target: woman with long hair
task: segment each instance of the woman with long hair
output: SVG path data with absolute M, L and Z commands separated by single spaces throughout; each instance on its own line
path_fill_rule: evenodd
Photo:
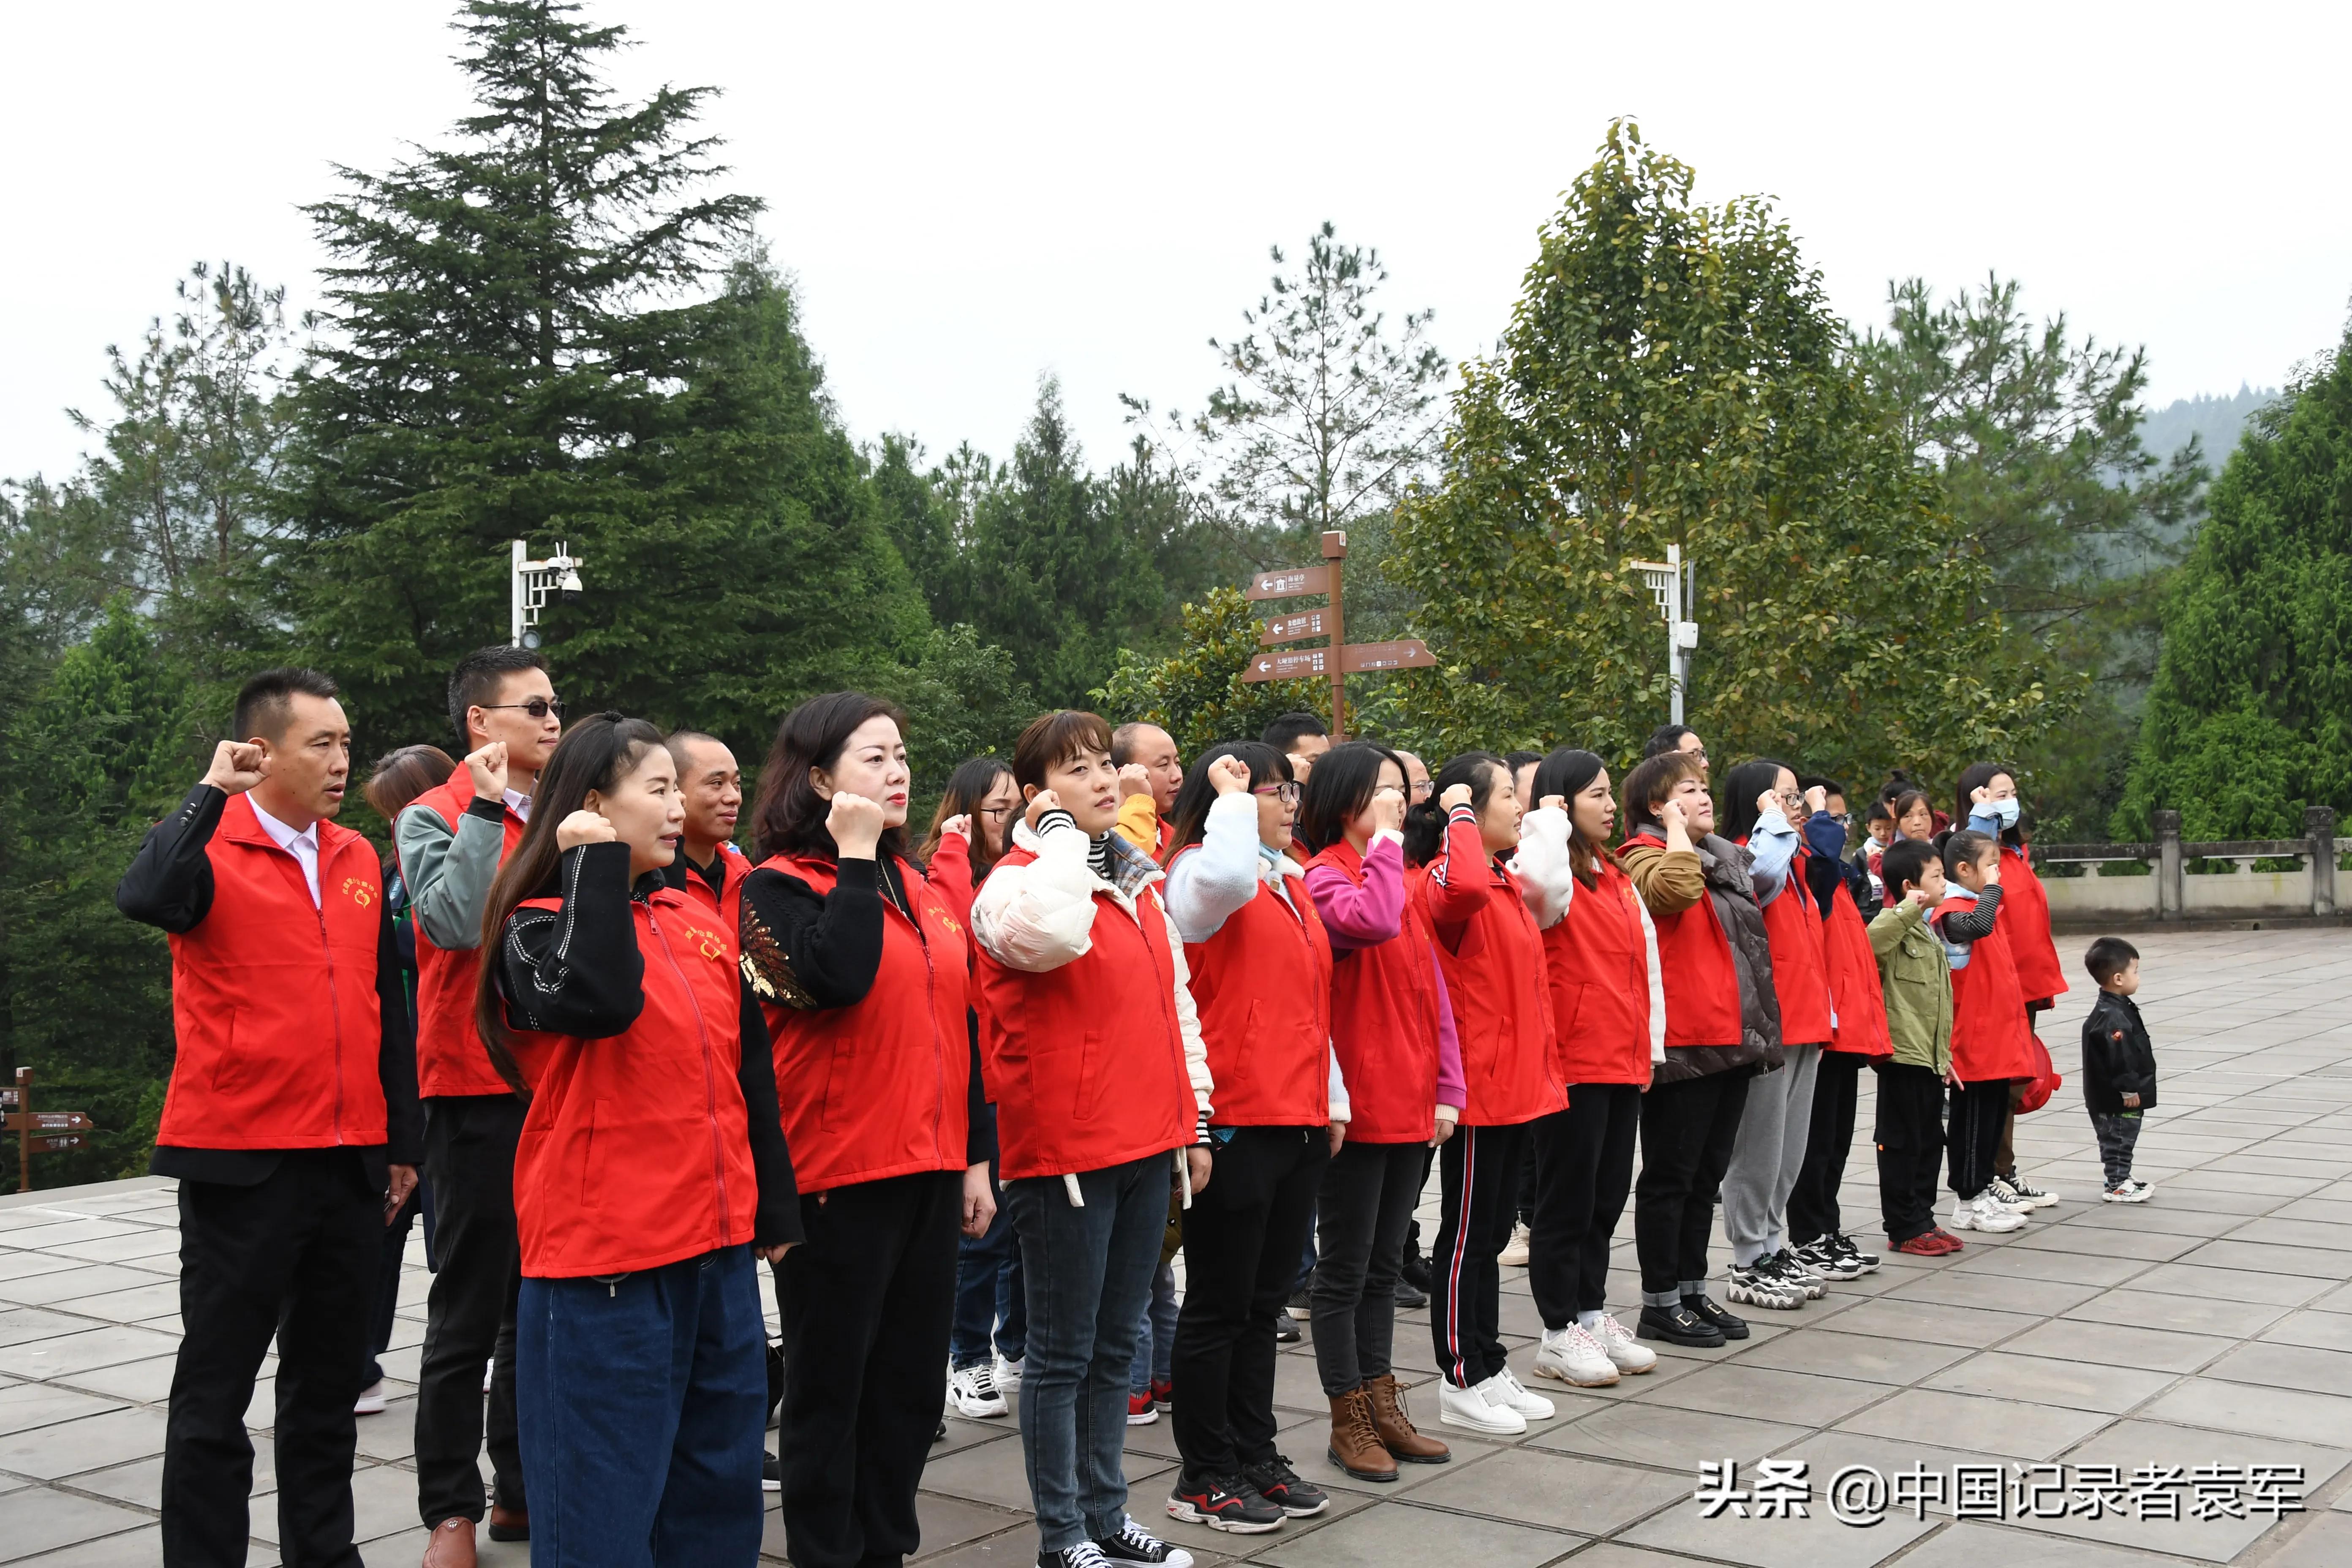
M 749 971 L 771 1026 L 782 1126 L 793 1151 L 805 1242 L 775 1269 L 785 1368 L 778 1455 L 788 1552 L 803 1568 L 842 1568 L 913 1554 L 919 1542 L 915 1497 L 940 1410 L 938 1369 L 948 1350 L 960 1237 L 983 1234 L 993 1217 L 990 1138 L 968 1022 L 969 954 L 963 925 L 908 856 L 904 841 L 910 779 L 899 711 L 881 700 L 849 690 L 807 700 L 784 717 L 763 768 L 754 816 L 758 863 L 744 880 L 743 941 Z
M 1542 940 L 1521 882 L 1500 858 L 1519 844 L 1521 810 L 1508 764 L 1492 753 L 1473 751 L 1448 760 L 1434 780 L 1439 800 L 1409 812 L 1404 829 L 1406 857 L 1425 867 L 1414 895 L 1433 931 L 1463 1058 L 1465 1097 L 1457 1131 L 1439 1148 L 1442 1200 L 1430 1320 L 1443 1380 L 1440 1421 L 1480 1433 L 1511 1435 L 1555 1413 L 1551 1402 L 1527 1390 L 1509 1369 L 1499 1335 L 1499 1273 L 1496 1258 L 1513 1231 L 1520 1170 L 1532 1122 L 1566 1106 L 1552 1066 L 1553 1029 Z
M 2070 988 L 2054 949 L 2047 892 L 2032 865 L 2014 767 L 1998 762 L 1977 762 L 1962 771 L 1958 784 L 1955 820 L 2000 842 L 2004 928 L 2025 1002 L 2029 1034 L 2034 1016 L 2053 1008 L 2056 997 Z M 2060 1201 L 2057 1194 L 2030 1185 L 2018 1172 L 2014 1151 L 2015 1106 L 2032 1079 L 2013 1086 L 2011 1105 L 1994 1156 L 1992 1191 L 2000 1200 L 2049 1207 Z
M 982 755 L 961 762 L 950 775 L 925 838 L 913 856 L 959 921 L 968 921 L 971 900 L 977 889 L 1008 847 L 1011 824 L 1023 804 L 1009 762 L 993 755 Z
M 1546 1328 L 1534 1371 L 1579 1386 L 1604 1386 L 1654 1368 L 1656 1356 L 1605 1310 L 1610 1244 L 1630 1193 L 1643 1097 L 1663 1049 L 1664 1019 L 1651 1000 L 1657 981 L 1654 931 L 1632 884 L 1608 848 L 1618 814 L 1608 773 L 1598 754 L 1564 747 L 1541 759 L 1530 782 L 1539 806 L 1526 817 L 1514 868 L 1537 896 L 1555 1028 L 1554 1070 L 1566 1089 L 1568 1106 L 1533 1124 L 1538 1173 L 1533 1206 L 1528 1283 Z
M 1664 1050 L 1641 1109 L 1642 1168 L 1635 1186 L 1635 1230 L 1643 1301 L 1640 1337 L 1706 1349 L 1748 1336 L 1748 1326 L 1707 1295 L 1708 1246 L 1714 1210 L 1755 1073 L 1780 1065 L 1780 1017 L 1769 941 L 1742 848 L 1715 833 L 1715 814 L 1704 766 L 1694 753 L 1664 752 L 1636 764 L 1622 785 L 1628 834 L 1617 856 L 1655 924 L 1665 1020 Z
M 685 821 L 672 759 L 652 724 L 604 712 L 566 731 L 538 782 L 531 821 L 491 886 L 485 911 L 475 1022 L 495 1067 L 529 1100 L 513 1176 L 521 1269 L 517 1365 L 519 1427 L 535 1552 L 556 1562 L 753 1564 L 762 1534 L 761 1438 L 766 1405 L 765 1333 L 751 1255 L 779 1258 L 802 1234 L 762 1018 L 739 968 L 737 939 L 663 879 Z

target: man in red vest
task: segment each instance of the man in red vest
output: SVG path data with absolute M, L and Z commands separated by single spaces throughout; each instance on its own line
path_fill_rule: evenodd
M 733 841 L 743 800 L 742 773 L 730 748 L 707 732 L 682 730 L 670 734 L 666 742 L 677 769 L 678 786 L 686 809 L 678 854 L 665 873 L 666 881 L 719 915 L 729 931 L 740 931 L 743 878 L 751 867 Z
M 1118 726 L 1112 732 L 1111 758 L 1120 775 L 1121 799 L 1118 831 L 1139 850 L 1155 858 L 1165 849 L 1175 800 L 1185 777 L 1185 768 L 1173 739 L 1162 727 L 1137 721 Z M 1144 812 L 1142 802 L 1149 795 L 1150 813 Z
M 161 1501 L 164 1564 L 240 1564 L 247 1559 L 253 1452 L 243 1418 L 274 1334 L 278 1356 L 274 1420 L 279 1541 L 289 1561 L 355 1563 L 351 1482 L 356 1436 L 353 1405 L 365 1380 L 383 1227 L 415 1189 L 422 1131 L 401 967 L 376 853 L 362 835 L 333 825 L 350 778 L 350 731 L 331 679 L 310 669 L 271 669 L 247 681 L 209 769 L 174 814 L 151 830 L 116 892 L 122 913 L 171 933 L 176 1052 L 151 1170 L 179 1180 L 182 1339 L 171 1389 Z
M 476 1568 L 475 1531 L 488 1503 L 493 1540 L 527 1540 L 529 1525 L 513 1394 L 514 1321 L 520 1273 L 512 1193 L 514 1157 L 527 1108 L 492 1067 L 473 1026 L 480 929 L 492 879 L 522 836 L 537 779 L 562 733 L 562 707 L 537 652 L 496 645 L 468 655 L 454 670 L 447 689 L 449 719 L 467 754 L 448 782 L 419 797 L 398 818 L 394 842 L 415 915 L 417 959 L 417 1063 L 426 1115 L 425 1167 L 436 1211 L 436 1262 L 421 1360 L 415 1436 L 420 1517 L 433 1534 L 424 1558 L 427 1568 Z M 478 1465 L 484 1440 L 483 1368 L 491 1363 L 487 1438 L 496 1480 L 488 1500 Z

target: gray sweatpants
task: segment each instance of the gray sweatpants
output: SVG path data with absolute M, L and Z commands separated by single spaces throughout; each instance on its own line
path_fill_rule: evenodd
M 1782 1068 L 1753 1078 L 1721 1192 L 1723 1219 L 1735 1266 L 1744 1267 L 1780 1248 L 1784 1244 L 1787 1202 L 1798 1179 L 1807 1146 L 1821 1046 L 1789 1047 Z

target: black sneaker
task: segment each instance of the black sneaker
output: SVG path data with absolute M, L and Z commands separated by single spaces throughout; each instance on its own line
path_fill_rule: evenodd
M 1056 1551 L 1041 1550 L 1036 1559 L 1037 1568 L 1107 1568 L 1109 1561 L 1096 1542 L 1083 1542 L 1075 1546 Z
M 1429 1299 L 1425 1291 L 1413 1286 L 1410 1281 L 1403 1278 L 1401 1270 L 1394 1290 L 1393 1304 L 1396 1309 L 1409 1310 L 1426 1306 Z
M 1822 1299 L 1826 1295 L 1827 1282 L 1826 1278 L 1802 1266 L 1789 1249 L 1783 1247 L 1769 1257 L 1768 1261 L 1778 1277 L 1801 1292 L 1807 1300 Z
M 1693 1312 L 1688 1306 L 1679 1301 L 1670 1306 L 1643 1305 L 1635 1329 L 1638 1337 L 1697 1348 L 1721 1348 L 1726 1342 L 1725 1334 L 1711 1322 Z
M 1194 1476 L 1180 1470 L 1179 1479 L 1167 1501 L 1166 1511 L 1171 1518 L 1232 1533 L 1265 1533 L 1277 1529 L 1286 1516 L 1283 1510 L 1258 1493 L 1238 1476 L 1220 1478 Z
M 1143 1530 L 1130 1516 L 1126 1516 L 1118 1533 L 1096 1540 L 1093 1544 L 1109 1564 L 1138 1563 L 1161 1564 L 1166 1568 L 1192 1568 L 1193 1555 L 1183 1548 L 1159 1540 Z
M 764 1455 L 762 1463 L 761 1486 L 764 1492 L 781 1492 L 781 1466 L 779 1458 L 772 1455 Z
M 1285 1457 L 1277 1455 L 1267 1460 L 1244 1466 L 1241 1478 L 1266 1500 L 1289 1517 L 1307 1517 L 1322 1512 L 1329 1506 L 1330 1499 L 1320 1488 L 1301 1479 L 1292 1468 Z
M 1400 1282 L 1424 1293 L 1432 1287 L 1433 1276 L 1428 1260 L 1414 1245 L 1408 1244 L 1404 1250 L 1400 1268 Z
M 1881 1258 L 1874 1253 L 1863 1252 L 1847 1236 L 1837 1234 L 1827 1238 L 1847 1262 L 1857 1269 L 1858 1273 L 1867 1273 L 1878 1270 Z
M 1303 1337 L 1297 1320 L 1286 1310 L 1277 1314 L 1276 1321 L 1275 1336 L 1278 1343 L 1287 1344 L 1299 1342 Z
M 1302 1278 L 1287 1300 L 1286 1310 L 1289 1316 L 1301 1321 L 1309 1320 L 1312 1315 L 1311 1293 L 1314 1271 L 1310 1268 Z
M 939 1420 L 931 1442 L 935 1444 L 945 1441 L 948 1436 L 948 1432 L 943 1415 Z
M 1697 1315 L 1710 1322 L 1728 1340 L 1743 1340 L 1749 1337 L 1749 1329 L 1746 1321 L 1733 1314 L 1705 1294 L 1686 1295 L 1682 1298 L 1683 1304 Z

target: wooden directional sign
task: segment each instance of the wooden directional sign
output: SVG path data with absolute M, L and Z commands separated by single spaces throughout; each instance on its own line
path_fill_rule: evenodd
M 1318 609 L 1277 617 L 1261 624 L 1261 643 L 1269 646 L 1329 635 L 1330 631 L 1327 612 Z
M 1276 569 L 1256 574 L 1246 592 L 1246 597 L 1253 601 L 1300 595 L 1328 594 L 1330 588 L 1331 568 L 1325 566 Z
M 1331 673 L 1329 649 L 1318 649 L 1255 656 L 1241 676 L 1244 682 L 1255 683 L 1267 680 L 1318 678 Z
M 53 1112 L 10 1113 L 5 1120 L 5 1131 L 43 1132 L 90 1130 L 94 1125 L 85 1113 L 64 1111 Z
M 84 1145 L 87 1141 L 81 1134 L 68 1133 L 36 1136 L 30 1139 L 32 1152 L 62 1152 Z
M 1399 668 L 1434 667 L 1438 662 L 1421 640 L 1409 638 L 1378 643 L 1347 645 L 1340 649 L 1343 674 Z

